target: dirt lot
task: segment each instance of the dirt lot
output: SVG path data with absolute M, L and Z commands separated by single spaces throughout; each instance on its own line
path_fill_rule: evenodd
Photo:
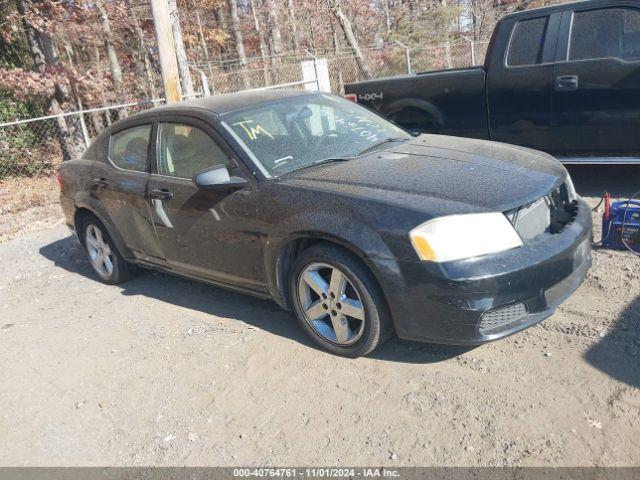
M 55 176 L 41 176 L 32 178 L 13 178 L 0 180 L 0 242 L 34 231 L 43 229 L 61 223 L 61 213 L 58 205 L 59 189 Z
M 150 271 L 121 287 L 108 287 L 96 281 L 77 244 L 64 227 L 55 226 L 0 243 L 0 465 L 399 465 L 639 466 L 640 460 L 640 259 L 625 252 L 595 251 L 594 265 L 585 284 L 552 318 L 516 336 L 472 350 L 392 340 L 366 359 L 349 360 L 316 351 L 289 315 L 270 303 Z M 593 202 L 605 187 L 620 197 L 640 188 L 638 169 L 571 169 L 579 191 Z

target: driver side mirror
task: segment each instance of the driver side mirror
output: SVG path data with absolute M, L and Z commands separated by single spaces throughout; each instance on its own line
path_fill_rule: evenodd
M 193 181 L 199 189 L 225 191 L 234 191 L 243 188 L 248 182 L 243 178 L 230 175 L 225 165 L 219 165 L 211 169 L 199 173 L 194 176 Z

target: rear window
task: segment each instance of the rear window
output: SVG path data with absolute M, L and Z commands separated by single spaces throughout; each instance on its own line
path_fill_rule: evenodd
M 122 169 L 142 172 L 146 172 L 146 166 L 147 154 L 151 130 L 151 125 L 143 125 L 123 130 L 111 135 L 109 143 L 109 159 L 118 167 Z
M 542 63 L 545 36 L 547 31 L 548 17 L 543 17 L 534 19 L 521 21 L 516 24 L 509 47 L 507 62 L 508 66 L 518 66 L 533 65 Z
M 609 8 L 604 9 L 579 12 L 574 15 L 569 60 L 586 60 L 591 59 L 614 58 L 630 61 L 640 60 L 640 10 L 629 8 Z

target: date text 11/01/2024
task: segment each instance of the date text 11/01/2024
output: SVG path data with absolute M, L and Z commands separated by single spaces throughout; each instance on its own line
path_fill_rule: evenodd
M 300 469 L 296 468 L 244 468 L 233 470 L 233 477 L 254 477 L 273 478 L 277 477 L 292 478 L 298 477 L 313 478 L 352 478 L 356 477 L 371 478 L 399 478 L 400 472 L 396 469 L 374 468 L 304 468 Z

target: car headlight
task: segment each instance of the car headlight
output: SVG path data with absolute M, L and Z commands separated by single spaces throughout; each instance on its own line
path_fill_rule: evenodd
M 522 241 L 512 225 L 503 213 L 491 213 L 471 214 L 447 216 L 433 219 L 417 227 L 410 232 L 410 238 L 414 248 L 420 259 L 425 261 L 442 262 L 451 261 L 499 252 L 523 246 Z

